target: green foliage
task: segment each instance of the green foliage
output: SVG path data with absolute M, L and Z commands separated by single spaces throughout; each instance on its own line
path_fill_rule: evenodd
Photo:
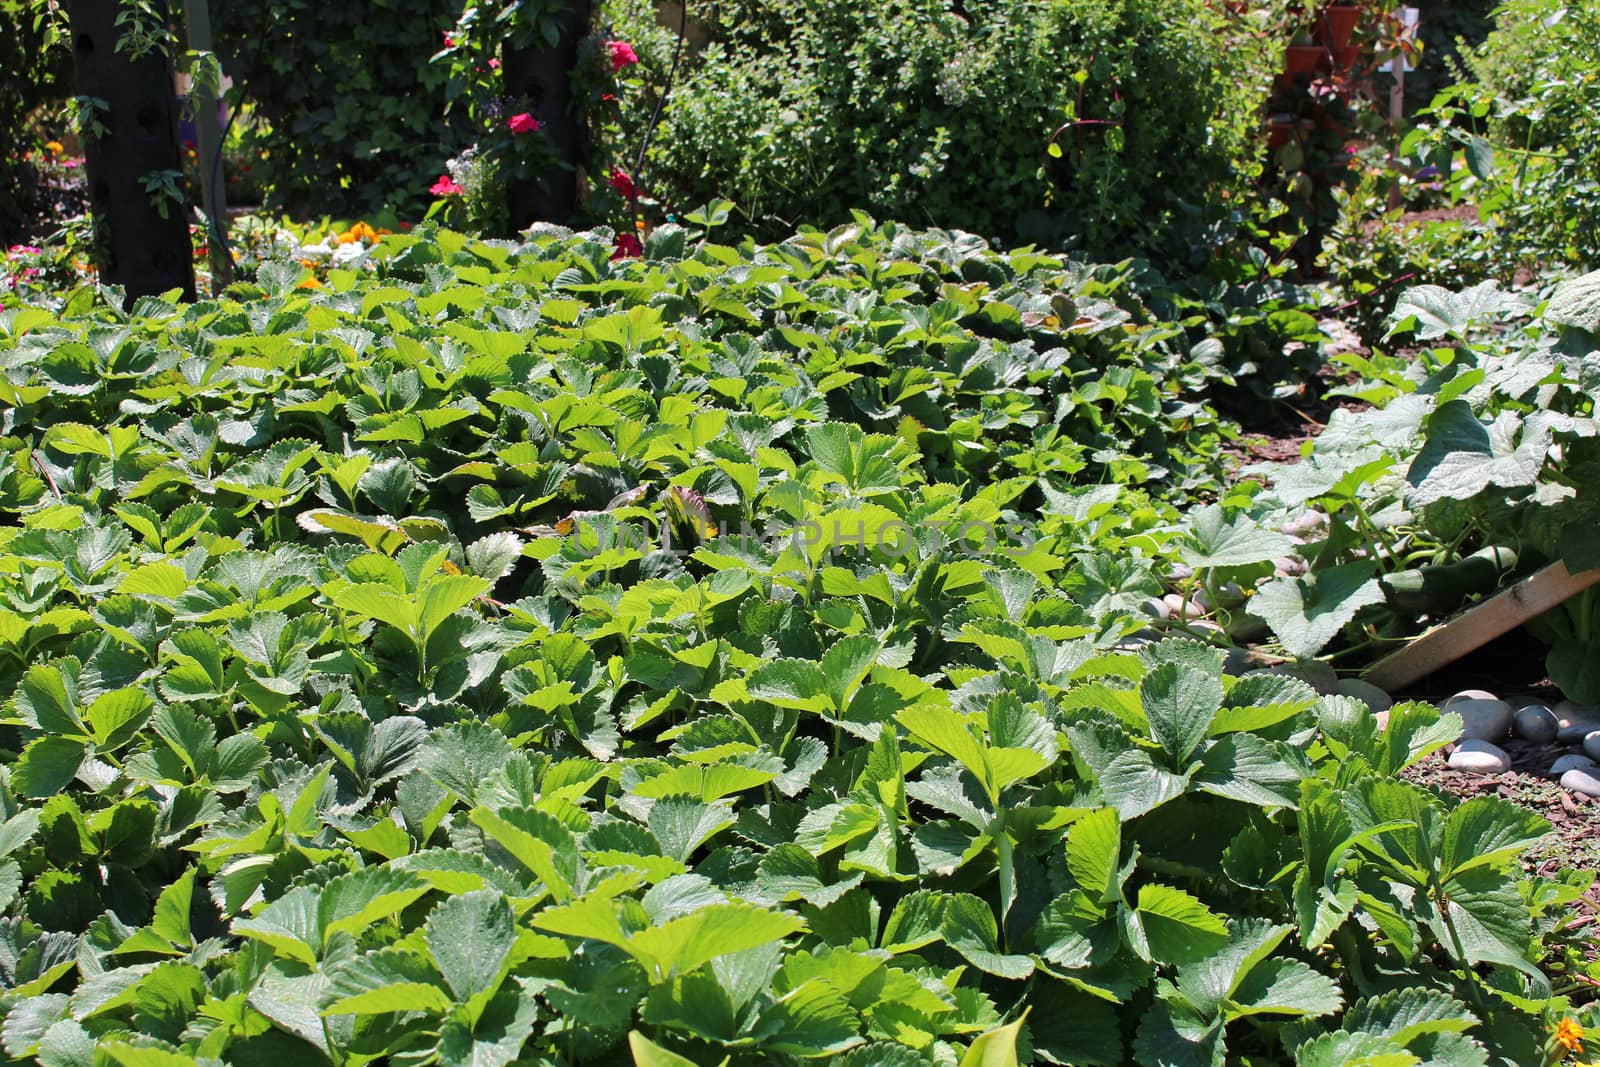
M 1462 290 L 1493 277 L 1509 276 L 1509 267 L 1490 228 L 1474 221 L 1459 219 L 1407 219 L 1403 208 L 1390 210 L 1384 185 L 1370 172 L 1340 198 L 1340 218 L 1324 240 L 1321 261 L 1353 304 L 1344 319 L 1367 344 L 1382 340 L 1397 298 L 1406 288 L 1424 284 Z
M 1425 114 L 1433 120 L 1408 137 L 1407 149 L 1449 171 L 1454 163 L 1459 167 L 1457 196 L 1473 199 L 1496 225 L 1504 255 L 1520 265 L 1590 264 L 1600 243 L 1600 118 L 1600 75 L 1600 7 L 1592 2 L 1561 3 L 1556 0 L 1515 0 L 1500 7 L 1495 31 L 1466 60 L 1472 79 L 1441 92 Z
M 1275 673 L 1228 674 L 1221 649 L 1190 639 L 1138 639 L 1156 568 L 1183 558 L 1211 576 L 1246 575 L 1285 543 L 1248 523 L 1252 492 L 1219 486 L 1218 424 L 1200 394 L 1221 372 L 1193 362 L 1184 330 L 1151 316 L 1126 272 L 858 220 L 845 229 L 736 248 L 684 233 L 681 254 L 613 263 L 605 235 L 536 231 L 520 245 L 419 228 L 309 289 L 298 263 L 270 263 L 217 299 L 190 306 L 80 291 L 52 307 L 0 311 L 6 433 L 0 463 L 0 744 L 0 1009 L 6 1054 L 47 1063 L 345 1062 L 747 1064 L 829 1059 L 847 1065 L 1185 1064 L 1526 1061 L 1548 1014 L 1571 1008 L 1540 965 L 1586 879 L 1525 876 L 1516 859 L 1548 826 L 1497 797 L 1458 802 L 1395 777 L 1460 729 L 1428 705 L 1400 705 L 1382 729 L 1365 706 Z M 1174 498 L 1221 496 L 1188 520 L 1138 491 L 1147 482 Z M 1442 329 L 1484 312 L 1482 296 L 1436 307 Z M 965 544 L 947 530 L 1005 529 Z
M 23 156 L 39 149 L 41 139 L 31 120 L 35 111 L 65 94 L 62 55 L 46 47 L 56 24 L 37 18 L 28 0 L 0 0 L 0 184 L 9 191 L 0 201 L 0 248 L 19 240 L 29 219 L 38 176 Z
M 1030 239 L 1071 240 L 1098 256 L 1138 247 L 1171 251 L 1196 236 L 1218 190 L 1241 188 L 1257 169 L 1257 111 L 1265 96 L 1271 40 L 1248 32 L 1203 1 L 1099 0 L 1089 3 L 876 0 L 861 4 L 810 2 L 780 6 L 725 2 L 694 10 L 712 44 L 692 52 L 666 106 L 662 134 L 651 149 L 652 177 L 660 197 L 688 204 L 723 195 L 734 201 L 756 232 L 774 235 L 803 220 L 832 225 L 846 220 L 851 205 L 885 216 Z M 653 5 L 629 4 L 615 15 L 657 73 L 666 67 L 671 38 L 655 26 Z
M 271 208 L 302 216 L 369 217 L 386 208 L 420 218 L 429 202 L 428 188 L 444 168 L 444 161 L 465 141 L 444 119 L 448 73 L 428 62 L 459 15 L 460 0 L 338 0 L 271 0 L 265 3 L 217 5 L 213 12 L 216 49 L 240 96 L 250 102 L 255 122 L 244 130 L 243 144 Z
M 1389 333 L 1420 347 L 1413 357 L 1340 355 L 1334 361 L 1363 380 L 1335 392 L 1375 405 L 1364 411 L 1337 410 L 1303 461 L 1258 468 L 1273 484 L 1256 502 L 1298 510 L 1310 505 L 1330 519 L 1321 539 L 1300 549 L 1311 564 L 1309 576 L 1263 583 L 1249 610 L 1268 623 L 1288 650 L 1315 655 L 1343 633 L 1362 635 L 1357 647 L 1410 636 L 1419 617 L 1446 617 L 1471 596 L 1493 592 L 1504 579 L 1559 559 L 1574 573 L 1600 565 L 1593 532 L 1600 513 L 1600 423 L 1596 422 L 1595 387 L 1600 381 L 1600 275 L 1593 274 L 1561 282 L 1538 307 L 1488 281 L 1458 292 L 1432 285 L 1409 288 L 1399 295 Z M 1584 593 L 1529 627 L 1550 645 L 1548 675 L 1576 701 L 1600 699 L 1600 682 L 1594 676 L 1597 597 Z

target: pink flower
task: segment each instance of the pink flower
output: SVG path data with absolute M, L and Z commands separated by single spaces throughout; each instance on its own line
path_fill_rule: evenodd
M 526 134 L 538 132 L 542 124 L 529 113 L 520 113 L 510 117 L 507 122 L 508 127 L 513 135 L 520 136 Z
M 488 61 L 489 68 L 493 70 L 499 70 L 501 66 L 501 60 L 498 58 L 490 58 Z
M 611 257 L 613 261 L 642 255 L 643 251 L 642 243 L 634 233 L 624 232 L 617 234 L 614 240 L 614 251 Z
M 612 66 L 613 74 L 620 72 L 624 68 L 638 63 L 639 59 L 635 51 L 629 43 L 615 40 L 606 42 L 606 47 Z
M 24 255 L 36 255 L 42 253 L 42 248 L 35 246 L 18 244 L 9 247 L 7 251 L 13 257 Z
M 464 187 L 454 182 L 447 173 L 440 176 L 430 189 L 430 193 L 436 197 L 441 197 L 460 194 L 464 192 Z
M 631 201 L 636 198 L 636 187 L 629 174 L 620 168 L 614 168 L 608 179 L 608 184 L 621 195 Z

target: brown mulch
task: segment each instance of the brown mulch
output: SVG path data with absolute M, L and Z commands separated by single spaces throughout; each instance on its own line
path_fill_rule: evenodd
M 1550 821 L 1553 830 L 1545 842 L 1524 856 L 1521 864 L 1528 873 L 1555 879 L 1564 870 L 1594 871 L 1600 868 L 1600 801 L 1562 788 L 1548 770 L 1555 760 L 1571 750 L 1560 744 L 1538 745 L 1512 738 L 1501 744 L 1513 761 L 1513 770 L 1494 776 L 1481 776 L 1447 768 L 1443 752 L 1429 757 L 1406 771 L 1404 777 L 1465 799 L 1480 795 L 1496 795 L 1530 809 Z M 1575 915 L 1567 928 L 1592 939 L 1600 936 L 1600 880 L 1573 907 Z

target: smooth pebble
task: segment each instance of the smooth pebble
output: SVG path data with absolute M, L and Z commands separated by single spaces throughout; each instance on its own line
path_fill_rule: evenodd
M 1570 770 L 1577 769 L 1592 768 L 1596 766 L 1595 761 L 1587 756 L 1575 753 L 1564 755 L 1557 759 L 1551 768 L 1550 773 L 1559 776 Z
M 1600 705 L 1588 704 L 1581 704 L 1568 700 L 1563 700 L 1554 705 L 1553 709 L 1559 720 L 1564 726 L 1585 721 L 1595 723 L 1594 729 L 1600 729 Z
M 1337 688 L 1339 694 L 1357 699 L 1366 704 L 1370 711 L 1376 713 L 1386 711 L 1392 707 L 1394 701 L 1384 690 L 1366 681 L 1355 678 L 1344 678 L 1339 681 Z
M 1562 776 L 1560 782 L 1563 788 L 1592 797 L 1600 797 L 1600 777 L 1588 769 L 1577 768 L 1566 771 Z
M 1187 601 L 1179 594 L 1168 594 L 1162 598 L 1164 605 L 1168 610 L 1168 617 L 1182 621 L 1202 618 L 1206 613 L 1203 607 L 1192 601 Z
M 1150 597 L 1141 604 L 1140 610 L 1153 618 L 1164 621 L 1170 619 L 1171 612 L 1162 598 Z
M 1445 700 L 1443 707 L 1448 707 L 1454 703 L 1469 700 L 1499 700 L 1496 694 L 1480 689 L 1469 689 L 1456 692 Z
M 1270 669 L 1270 673 L 1285 675 L 1299 679 L 1310 685 L 1321 695 L 1331 695 L 1337 693 L 1340 681 L 1338 674 L 1332 666 L 1320 660 L 1309 660 L 1291 664 L 1281 664 Z
M 1600 722 L 1589 720 L 1580 720 L 1561 726 L 1556 738 L 1559 743 L 1570 745 L 1579 745 L 1589 733 L 1600 730 Z
M 1600 729 L 1586 735 L 1582 742 L 1582 747 L 1585 754 L 1600 763 Z
M 1499 741 L 1505 737 L 1510 727 L 1512 716 L 1512 708 L 1508 703 L 1488 695 L 1481 697 L 1459 694 L 1446 701 L 1441 710 L 1459 715 L 1463 722 L 1462 738 L 1492 741 Z M 1482 691 L 1467 691 L 1473 693 Z
M 1447 763 L 1450 768 L 1477 774 L 1490 775 L 1502 773 L 1510 769 L 1511 761 L 1507 753 L 1498 746 L 1484 740 L 1470 739 L 1462 742 L 1450 756 Z
M 1555 741 L 1561 728 L 1554 713 L 1550 708 L 1539 705 L 1530 705 L 1516 712 L 1513 727 L 1514 731 L 1519 738 L 1538 744 L 1546 744 Z

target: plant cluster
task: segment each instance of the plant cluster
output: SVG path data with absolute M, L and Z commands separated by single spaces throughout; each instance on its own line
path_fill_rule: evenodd
M 1416 346 L 1408 355 L 1335 356 L 1334 365 L 1356 374 L 1359 384 L 1333 391 L 1374 405 L 1361 413 L 1339 410 L 1299 463 L 1262 470 L 1274 487 L 1256 503 L 1272 498 L 1294 512 L 1310 507 L 1330 518 L 1323 540 L 1300 550 L 1312 561 L 1308 576 L 1261 585 L 1250 610 L 1270 623 L 1286 650 L 1314 656 L 1346 629 L 1358 638 L 1346 652 L 1413 635 L 1419 618 L 1443 619 L 1470 597 L 1493 592 L 1508 577 L 1560 559 L 1573 574 L 1600 567 L 1594 532 L 1600 513 L 1600 423 L 1594 402 L 1600 382 L 1600 273 L 1558 284 L 1548 300 L 1535 308 L 1489 281 L 1457 293 L 1434 285 L 1409 289 L 1399 297 L 1390 334 Z M 1529 627 L 1549 644 L 1548 677 L 1575 700 L 1600 703 L 1600 596 L 1585 592 Z
M 251 122 L 242 129 L 242 144 L 269 208 L 303 216 L 329 214 L 359 217 L 388 209 L 419 219 L 429 203 L 428 187 L 467 136 L 444 119 L 448 73 L 427 61 L 460 14 L 461 0 L 268 0 L 262 3 L 216 5 L 213 14 L 218 56 L 234 80 L 236 94 L 251 103 Z
M 1259 167 L 1258 117 L 1269 74 L 1271 42 L 1203 1 L 1098 0 L 1082 3 L 875 0 L 859 4 L 804 2 L 762 12 L 762 4 L 722 2 L 694 12 L 711 43 L 694 50 L 666 105 L 662 133 L 651 152 L 651 167 L 661 187 L 688 204 L 719 196 L 735 201 L 750 229 L 772 236 L 805 221 L 830 226 L 847 220 L 850 205 L 884 216 L 1033 240 L 1076 242 L 1094 256 L 1144 247 L 1172 255 L 1199 232 L 1222 189 L 1243 189 Z M 674 36 L 656 26 L 653 4 L 613 5 L 614 15 L 656 76 L 665 68 Z
M 1219 424 L 1202 401 L 1218 352 L 1151 314 L 1124 267 L 1099 267 L 861 219 L 759 248 L 658 228 L 637 260 L 614 261 L 609 236 L 536 229 L 520 244 L 427 229 L 369 240 L 337 268 L 270 262 L 217 299 L 188 306 L 81 289 L 51 304 L 1 311 L 0 732 L 0 1039 L 9 1055 L 46 1064 L 325 1063 L 747 1065 L 818 1060 L 864 1065 L 1511 1063 L 1555 1062 L 1596 1019 L 1577 1005 L 1566 917 L 1589 876 L 1531 877 L 1514 862 L 1548 824 L 1495 796 L 1459 802 L 1397 777 L 1459 732 L 1456 717 L 1404 703 L 1381 726 L 1366 706 L 1280 674 L 1229 672 L 1218 647 L 1138 636 L 1160 558 L 1183 557 L 1207 586 L 1286 548 L 1243 518 L 1249 487 L 1181 522 L 1140 487 L 1180 499 L 1217 492 Z
M 0 246 L 9 246 L 28 236 L 43 193 L 37 155 L 45 141 L 33 120 L 37 112 L 61 92 L 62 56 L 45 47 L 51 26 L 35 17 L 28 0 L 0 0 L 0 186 L 8 191 L 0 201 Z
M 1508 266 L 1591 265 L 1600 239 L 1600 118 L 1600 7 L 1592 2 L 1558 3 L 1553 0 L 1515 0 L 1499 9 L 1496 29 L 1465 61 L 1471 77 L 1441 91 L 1424 113 L 1424 121 L 1407 137 L 1403 152 L 1452 176 L 1452 192 L 1458 201 L 1473 201 L 1495 228 L 1494 252 Z
M 552 114 L 550 102 L 514 95 L 505 83 L 504 53 L 532 46 L 555 47 L 573 10 L 566 0 L 547 3 L 498 6 L 468 2 L 433 60 L 450 72 L 446 95 L 450 112 L 462 115 L 477 133 L 475 141 L 446 163 L 446 170 L 429 190 L 437 199 L 430 217 L 480 233 L 499 236 L 510 232 L 507 189 L 513 183 L 541 180 L 566 165 L 544 133 L 545 125 L 562 117 Z M 585 130 L 585 166 L 579 192 L 584 217 L 622 223 L 621 230 L 631 240 L 638 204 L 626 172 L 618 162 L 622 92 L 634 83 L 631 74 L 639 59 L 629 42 L 608 37 L 603 26 L 590 26 L 577 47 L 578 62 L 572 73 L 572 107 Z

